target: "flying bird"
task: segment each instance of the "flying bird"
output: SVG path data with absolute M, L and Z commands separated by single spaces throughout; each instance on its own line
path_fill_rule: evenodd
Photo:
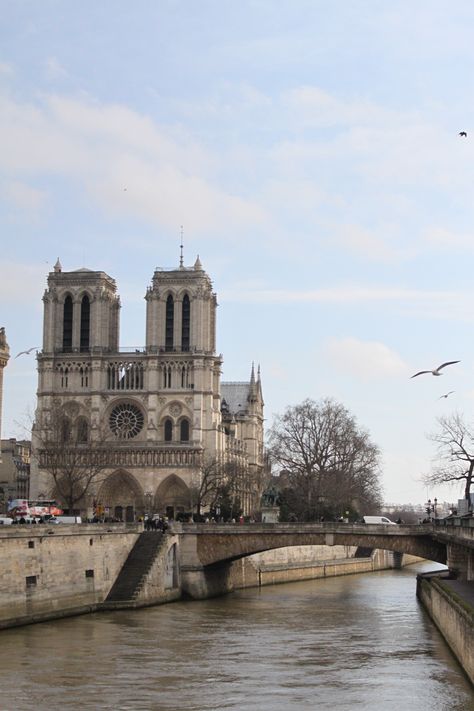
M 454 393 L 456 391 L 450 391 L 447 393 L 442 395 L 437 399 L 447 398 L 449 395 Z
M 459 136 L 463 137 L 467 137 L 467 132 L 465 131 L 461 131 L 460 133 L 459 131 Z
M 420 371 L 410 377 L 412 378 L 416 377 L 422 374 L 426 374 L 430 373 L 434 376 L 438 376 L 442 375 L 441 370 L 443 368 L 447 366 L 453 364 L 458 363 L 461 361 L 457 360 L 456 361 L 452 361 L 446 362 L 442 364 L 436 368 L 432 370 L 426 370 Z
M 34 350 L 38 349 L 40 347 L 32 347 L 27 350 L 22 351 L 18 353 L 15 357 L 16 358 L 23 354 L 29 354 Z

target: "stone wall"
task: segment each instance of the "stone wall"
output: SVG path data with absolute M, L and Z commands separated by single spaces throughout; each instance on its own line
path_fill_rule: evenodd
M 0 531 L 0 549 L 2 564 L 2 574 L 0 578 L 0 628 L 92 611 L 105 599 L 139 534 L 139 526 L 114 525 L 109 528 L 93 525 L 67 526 L 33 526 L 8 526 Z
M 473 684 L 474 684 L 474 609 L 465 595 L 456 593 L 456 581 L 450 585 L 450 580 L 443 581 L 442 577 L 427 574 L 418 576 L 417 583 L 417 595 L 433 621 L 436 625 Z
M 232 564 L 231 573 L 232 585 L 235 589 L 314 579 L 389 569 L 412 564 L 421 560 L 415 556 L 403 555 L 403 561 L 396 559 L 392 551 L 374 550 L 371 556 L 354 558 L 357 548 L 349 546 L 296 546 L 271 550 L 240 559 Z

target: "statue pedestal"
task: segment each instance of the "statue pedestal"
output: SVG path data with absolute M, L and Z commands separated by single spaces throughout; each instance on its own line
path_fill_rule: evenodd
M 279 506 L 263 506 L 261 509 L 262 523 L 279 523 Z

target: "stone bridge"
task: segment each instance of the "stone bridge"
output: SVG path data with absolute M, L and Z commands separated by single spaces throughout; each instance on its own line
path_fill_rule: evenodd
M 259 552 L 288 546 L 329 545 L 361 546 L 368 548 L 389 550 L 409 554 L 448 565 L 460 578 L 469 579 L 474 576 L 474 537 L 460 535 L 460 530 L 441 528 L 435 524 L 411 525 L 376 525 L 333 523 L 311 524 L 288 523 L 276 524 L 190 524 L 172 523 L 172 532 L 179 536 L 181 581 L 184 592 L 195 598 L 205 598 L 224 593 L 231 589 L 229 579 L 230 566 L 233 561 Z M 474 535 L 474 528 L 467 533 Z

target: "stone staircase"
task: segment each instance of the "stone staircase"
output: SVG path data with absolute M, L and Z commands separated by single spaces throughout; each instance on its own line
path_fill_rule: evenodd
M 143 586 L 145 580 L 165 540 L 165 534 L 153 531 L 141 533 L 129 554 L 115 582 L 102 606 L 106 607 L 133 606 Z

